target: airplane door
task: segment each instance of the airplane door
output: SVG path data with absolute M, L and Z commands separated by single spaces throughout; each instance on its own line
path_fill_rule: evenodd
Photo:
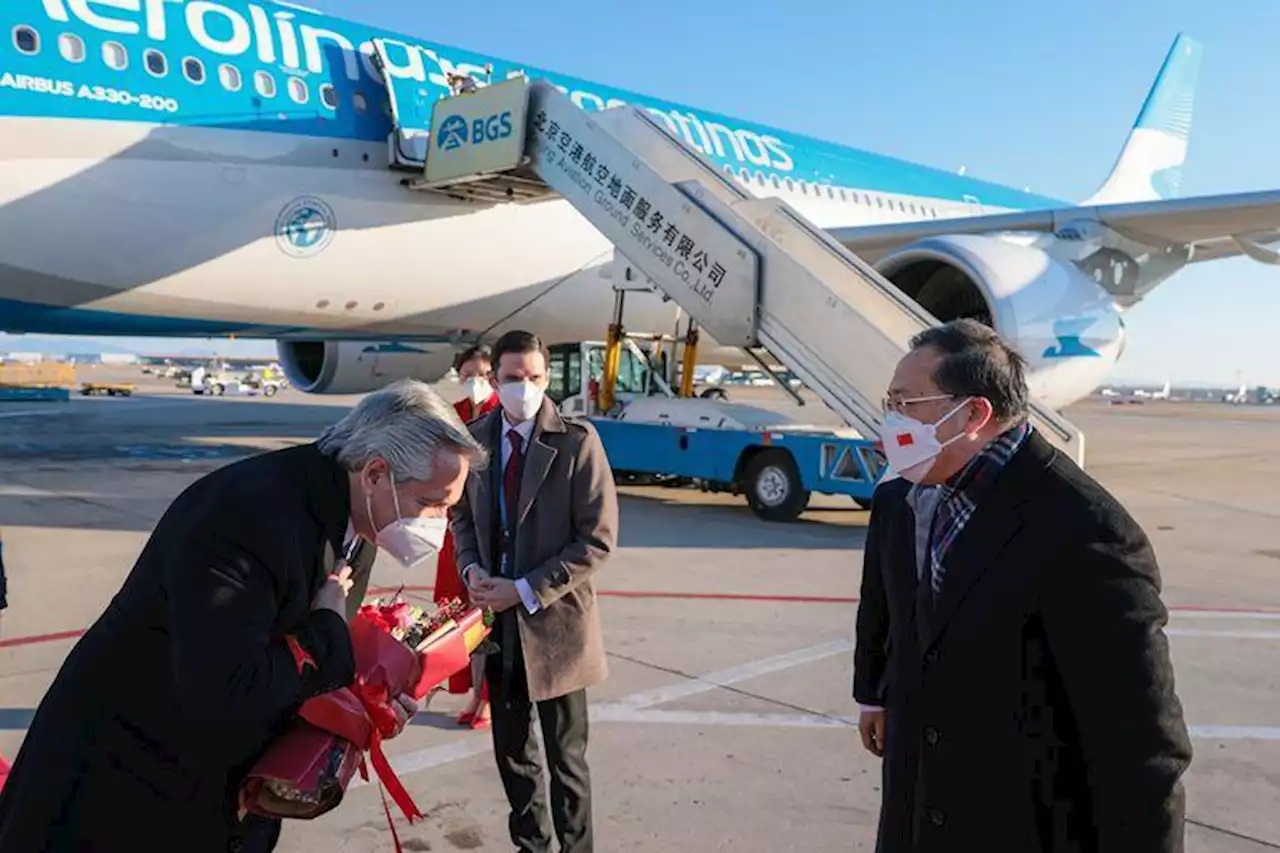
M 409 77 L 398 76 L 387 69 L 406 68 L 408 60 L 405 55 L 410 48 L 402 43 L 376 38 L 372 41 L 375 61 L 387 91 L 394 129 L 391 139 L 391 154 L 393 165 L 421 168 L 425 163 L 430 136 L 432 108 L 439 96 L 432 84 Z

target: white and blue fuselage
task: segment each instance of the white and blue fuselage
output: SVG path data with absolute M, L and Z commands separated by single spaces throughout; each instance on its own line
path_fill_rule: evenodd
M 280 3 L 194 0 L 6 0 L 0 7 L 0 328 L 7 331 L 104 335 L 260 337 L 291 341 L 415 342 L 408 350 L 520 325 L 553 340 L 596 339 L 609 317 L 613 294 L 599 274 L 613 247 L 565 202 L 483 208 L 405 189 L 388 164 L 394 129 L 385 80 L 374 60 L 374 38 L 389 44 L 387 75 L 416 82 L 427 95 L 447 96 L 449 73 L 498 80 L 518 72 L 551 80 L 587 111 L 628 103 L 643 107 L 755 194 L 779 196 L 823 229 L 923 222 L 1070 206 L 1061 201 L 608 87 L 501 59 L 381 31 Z M 992 320 L 1011 310 L 991 304 L 1007 297 L 1022 298 L 1015 337 L 1037 372 L 1068 371 L 1076 398 L 1100 382 L 1124 344 L 1118 313 L 1103 289 L 1079 291 L 1070 275 L 1038 293 L 981 294 Z M 655 297 L 628 303 L 628 327 L 670 333 L 678 317 L 674 306 Z M 1054 251 L 1055 237 L 1031 233 L 1005 244 L 1009 250 Z M 1030 270 L 1017 281 L 1042 281 L 1043 271 Z M 1062 335 L 1063 317 L 1084 333 Z

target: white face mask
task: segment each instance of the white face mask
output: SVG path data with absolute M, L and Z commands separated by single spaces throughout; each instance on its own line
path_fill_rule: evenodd
M 912 483 L 920 483 L 928 474 L 941 451 L 964 436 L 960 433 L 944 442 L 939 442 L 936 437 L 937 427 L 960 411 L 972 398 L 967 398 L 936 422 L 927 424 L 894 411 L 886 413 L 881 429 L 881 438 L 890 470 Z
M 518 422 L 526 421 L 534 417 L 541 407 L 544 396 L 543 389 L 529 380 L 521 380 L 512 382 L 505 382 L 500 386 L 499 391 L 500 402 L 509 415 Z
M 376 532 L 376 544 L 391 555 L 406 568 L 413 568 L 438 554 L 443 544 L 448 522 L 445 516 L 418 517 L 407 519 L 402 517 L 398 501 L 393 473 L 390 477 L 393 500 L 397 518 Z M 366 493 L 366 506 L 371 526 L 377 528 L 372 513 L 371 496 Z
M 479 377 L 473 377 L 460 383 L 461 388 L 467 399 L 477 406 L 489 399 L 492 393 L 492 387 L 487 380 Z

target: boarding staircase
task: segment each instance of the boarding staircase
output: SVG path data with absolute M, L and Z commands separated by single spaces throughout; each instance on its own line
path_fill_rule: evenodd
M 640 271 L 722 345 L 767 350 L 858 432 L 876 436 L 882 410 L 879 402 L 912 335 L 939 322 L 858 257 L 779 199 L 752 197 L 641 109 L 628 106 L 586 113 L 547 81 L 517 77 L 433 103 L 422 172 L 404 182 L 412 189 L 479 201 L 528 203 L 556 197 L 569 202 L 608 239 L 631 266 Z M 1051 409 L 1035 404 L 1031 420 L 1046 439 L 1083 465 L 1084 437 L 1076 427 Z

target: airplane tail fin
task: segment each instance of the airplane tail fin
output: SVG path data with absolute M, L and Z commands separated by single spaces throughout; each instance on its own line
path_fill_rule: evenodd
M 1202 45 L 1184 34 L 1180 34 L 1174 42 L 1140 112 L 1132 130 L 1108 178 L 1092 197 L 1082 202 L 1083 206 L 1118 203 L 1152 201 L 1178 197 L 1192 124 L 1194 100 L 1201 62 Z

